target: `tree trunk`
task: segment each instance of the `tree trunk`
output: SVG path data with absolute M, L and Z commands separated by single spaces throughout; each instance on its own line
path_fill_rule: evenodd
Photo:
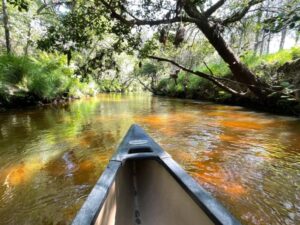
M 261 43 L 260 55 L 262 55 L 264 52 L 265 45 L 265 41 L 266 33 L 264 29 L 263 31 Z M 267 11 L 264 19 L 268 19 L 269 18 L 269 14 L 270 0 L 267 0 L 266 5 L 265 7 Z M 268 50 L 268 45 L 267 48 Z M 263 4 L 262 5 L 263 7 Z
M 265 38 L 265 31 L 263 31 L 261 40 L 260 44 L 261 42 L 260 49 L 260 57 L 264 52 Z
M 263 97 L 264 95 L 261 89 L 264 85 L 256 77 L 235 55 L 228 45 L 227 45 L 225 41 L 216 27 L 210 25 L 209 21 L 205 17 L 198 13 L 197 9 L 195 8 L 193 4 L 185 4 L 185 10 L 189 16 L 196 18 L 200 18 L 196 24 L 197 26 L 202 32 L 206 37 L 210 43 L 215 49 L 222 58 L 228 65 L 235 79 L 239 82 L 246 84 L 252 92 L 258 97 Z
M 10 33 L 8 21 L 7 3 L 7 0 L 2 0 L 2 6 L 3 18 L 3 22 L 5 34 L 6 45 L 7 53 L 10 54 L 11 52 L 10 34 Z
M 269 32 L 267 41 L 267 45 L 266 54 L 269 54 L 270 50 L 270 45 L 271 39 L 272 37 L 271 32 Z
M 296 32 L 295 37 L 295 45 L 297 45 L 299 40 L 299 34 L 300 34 L 297 30 Z
M 27 35 L 26 45 L 24 49 L 24 53 L 26 57 L 28 55 L 29 45 L 30 47 L 31 35 L 31 20 L 28 24 L 28 28 Z
M 242 28 L 240 35 L 240 37 L 238 45 L 238 51 L 237 53 L 239 56 L 242 51 L 244 38 L 244 33 L 245 33 L 243 29 Z
M 281 33 L 281 39 L 280 43 L 279 50 L 282 50 L 284 47 L 286 36 L 287 32 L 287 28 L 285 26 Z
M 257 87 L 261 87 L 261 83 L 257 80 L 255 75 L 238 59 L 230 48 L 226 43 L 222 36 L 213 28 L 209 26 L 209 23 L 205 24 L 202 22 L 197 24 L 207 38 L 208 40 L 216 50 L 218 53 L 222 58 L 228 65 L 235 79 L 240 82 L 252 86 L 257 86 L 255 87 L 250 87 L 248 88 L 256 94 L 256 95 L 261 96 L 261 90 Z
M 257 29 L 255 36 L 255 40 L 254 47 L 253 52 L 254 50 L 254 55 L 256 55 L 258 50 L 258 48 L 260 44 L 259 39 L 261 31 L 261 29 Z M 263 13 L 259 12 L 257 20 L 257 23 L 258 25 L 261 21 L 262 14 Z
M 258 50 L 258 48 L 260 44 L 259 40 L 260 34 L 260 30 L 257 30 L 255 36 L 255 40 L 254 47 L 253 52 L 254 50 L 254 55 L 256 55 Z

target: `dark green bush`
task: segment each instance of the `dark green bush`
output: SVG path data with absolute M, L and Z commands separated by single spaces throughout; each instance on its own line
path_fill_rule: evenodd
M 0 56 L 0 101 L 4 103 L 9 103 L 13 99 L 23 98 L 31 96 L 38 100 L 45 100 L 50 101 L 68 93 L 71 85 L 77 78 L 72 77 L 73 71 L 67 67 L 65 57 L 55 54 L 49 54 L 43 53 L 34 58 L 27 57 L 23 56 L 5 55 Z
M 10 55 L 4 55 L 0 56 L 0 81 L 3 83 L 12 85 L 16 85 L 20 84 L 24 82 L 24 78 L 28 76 L 31 72 L 35 70 L 36 67 L 32 60 L 31 60 L 27 57 L 21 57 Z

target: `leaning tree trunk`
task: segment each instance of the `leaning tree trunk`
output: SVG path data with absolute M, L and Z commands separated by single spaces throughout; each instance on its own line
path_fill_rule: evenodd
M 235 79 L 239 82 L 246 84 L 251 91 L 258 97 L 262 98 L 266 96 L 262 91 L 262 89 L 265 85 L 241 62 L 226 43 L 221 34 L 216 27 L 212 26 L 206 18 L 197 12 L 197 9 L 194 8 L 193 5 L 185 4 L 185 11 L 192 17 L 201 18 L 196 23 L 197 26 L 202 32 L 221 57 L 228 65 Z
M 258 96 L 262 98 L 262 91 L 261 93 L 262 84 L 250 70 L 241 62 L 226 43 L 224 39 L 216 29 L 210 26 L 208 22 L 201 21 L 197 24 L 203 33 L 222 58 L 228 65 L 235 79 L 240 82 L 246 84 L 253 93 Z
M 11 51 L 10 34 L 9 26 L 8 21 L 7 3 L 7 0 L 2 0 L 2 6 L 3 18 L 3 22 L 5 34 L 6 45 L 7 53 L 9 54 Z

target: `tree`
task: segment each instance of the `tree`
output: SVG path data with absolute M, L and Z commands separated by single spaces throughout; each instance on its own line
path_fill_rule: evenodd
M 207 8 L 205 8 L 205 3 L 208 1 L 197 1 L 185 0 L 187 1 L 178 0 L 174 6 L 174 4 L 170 7 L 166 6 L 172 2 L 158 1 L 154 3 L 146 1 L 146 2 L 143 6 L 144 16 L 153 9 L 161 8 L 160 13 L 162 13 L 167 7 L 167 15 L 163 18 L 159 18 L 158 13 L 151 13 L 143 19 L 139 19 L 139 15 L 142 10 L 140 9 L 134 13 L 127 8 L 128 4 L 114 1 L 109 3 L 104 0 L 99 1 L 111 12 L 111 16 L 120 22 L 131 27 L 148 25 L 152 26 L 164 24 L 171 24 L 183 22 L 189 24 L 193 24 L 197 26 L 222 58 L 227 64 L 236 80 L 248 86 L 249 88 L 256 97 L 264 98 L 267 93 L 265 84 L 258 79 L 246 66 L 242 64 L 239 58 L 232 51 L 222 36 L 222 26 L 229 26 L 245 17 L 252 7 L 264 1 L 262 0 L 251 0 L 247 1 L 235 10 L 230 15 L 226 15 L 222 17 L 217 17 L 216 12 L 228 1 L 224 0 L 219 0 L 214 4 Z M 134 19 L 127 19 L 130 17 Z
M 259 11 L 256 16 L 257 16 L 256 26 L 255 29 L 256 27 L 255 31 L 255 35 L 254 50 L 253 48 L 254 54 L 257 54 L 258 49 L 261 44 L 261 42 L 259 40 L 261 32 L 261 27 L 260 25 L 262 17 L 262 13 L 263 12 Z
M 3 19 L 3 23 L 5 34 L 6 47 L 8 55 L 10 52 L 11 54 L 11 45 L 10 36 L 9 21 L 8 17 L 7 2 L 6 0 L 2 0 L 2 5 Z
M 280 43 L 279 50 L 282 50 L 284 47 L 286 37 L 287 33 L 287 27 L 284 27 L 282 31 L 281 32 L 281 38 Z

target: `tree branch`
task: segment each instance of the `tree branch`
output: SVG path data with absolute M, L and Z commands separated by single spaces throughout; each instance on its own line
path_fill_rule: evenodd
M 150 88 L 145 84 L 137 77 L 136 78 L 143 87 L 147 90 L 152 93 L 155 91 Z
M 236 96 L 244 97 L 244 94 L 232 89 L 221 82 L 217 80 L 218 78 L 212 76 L 199 71 L 194 71 L 183 66 L 172 60 L 155 56 L 148 56 L 148 58 L 153 59 L 160 61 L 168 62 L 189 73 L 194 74 L 210 81 L 222 89 Z
M 204 11 L 205 16 L 208 17 L 210 16 L 222 6 L 226 1 L 227 0 L 220 0 L 213 5 L 207 10 L 206 11 L 205 13 Z
M 258 4 L 263 2 L 265 0 L 251 0 L 248 4 L 247 6 L 246 6 L 242 9 L 233 14 L 232 15 L 221 22 L 222 24 L 222 25 L 226 26 L 232 23 L 236 22 L 240 20 L 247 14 L 251 7 Z
M 188 17 L 181 17 L 177 16 L 170 19 L 150 20 L 142 20 L 135 17 L 131 14 L 127 12 L 129 11 L 125 9 L 126 13 L 135 19 L 129 20 L 127 19 L 123 16 L 118 13 L 115 8 L 108 3 L 104 0 L 100 0 L 100 1 L 105 7 L 111 11 L 111 16 L 116 19 L 126 24 L 131 25 L 148 25 L 153 26 L 163 24 L 169 24 L 177 22 L 194 22 L 196 21 L 192 18 Z
M 74 3 L 71 1 L 63 1 L 59 2 L 55 2 L 49 3 L 45 3 L 40 6 L 37 11 L 37 14 L 39 14 L 46 8 L 52 6 L 57 6 L 65 4 Z
M 214 76 L 213 72 L 212 71 L 209 67 L 205 61 L 203 61 L 203 63 L 210 73 L 212 77 L 213 76 Z

